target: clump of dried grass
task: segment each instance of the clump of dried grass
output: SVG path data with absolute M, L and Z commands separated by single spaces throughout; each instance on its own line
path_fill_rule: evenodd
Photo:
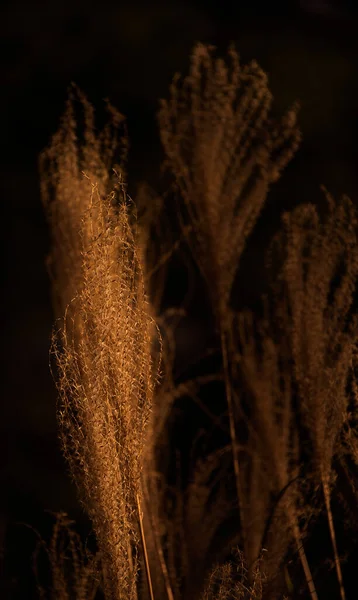
M 240 505 L 242 509 L 241 527 L 244 532 L 243 538 L 246 543 L 242 546 L 248 567 L 248 579 L 257 567 L 258 558 L 262 556 L 260 568 L 265 581 L 263 588 L 266 597 L 275 597 L 276 580 L 294 543 L 299 555 L 312 598 L 317 598 L 310 570 L 303 547 L 304 527 L 312 513 L 312 507 L 305 498 L 306 487 L 303 483 L 300 442 L 293 399 L 293 388 L 291 368 L 285 352 L 285 339 L 280 344 L 273 339 L 273 324 L 269 320 L 256 323 L 251 312 L 233 314 L 229 350 L 231 365 L 231 383 L 233 392 L 235 425 L 243 431 L 245 440 L 239 453 L 240 469 Z M 262 555 L 263 548 L 268 550 Z
M 129 223 L 129 203 L 120 177 L 115 190 L 106 195 L 109 180 L 108 171 L 100 151 L 100 144 L 93 130 L 92 110 L 82 97 L 86 121 L 84 147 L 74 138 L 71 101 L 68 106 L 64 125 L 45 154 L 53 159 L 47 178 L 54 188 L 55 199 L 49 205 L 47 190 L 43 197 L 50 216 L 54 238 L 51 262 L 55 270 L 59 310 L 66 308 L 60 327 L 54 334 L 52 350 L 57 366 L 56 379 L 60 396 L 58 415 L 64 453 L 86 509 L 93 523 L 101 555 L 104 593 L 107 598 L 137 598 L 139 560 L 145 555 L 142 524 L 142 492 L 141 477 L 146 446 L 150 444 L 150 416 L 156 378 L 152 363 L 151 352 L 156 329 L 149 312 L 135 232 Z M 80 167 L 89 169 L 80 184 Z M 113 148 L 105 134 L 103 138 L 108 144 L 110 158 Z
M 311 480 L 315 488 L 322 486 L 341 597 L 345 597 L 331 509 L 331 491 L 335 478 L 333 466 L 334 460 L 342 454 L 342 436 L 347 439 L 345 432 L 351 432 L 349 425 L 352 416 L 350 396 L 347 387 L 352 371 L 358 336 L 358 318 L 353 309 L 358 273 L 357 209 L 346 195 L 337 201 L 323 187 L 328 209 L 322 220 L 319 215 L 317 208 L 310 204 L 298 206 L 295 210 L 283 216 L 283 227 L 274 240 L 269 256 L 271 263 L 275 247 L 281 253 L 282 266 L 274 290 L 276 320 L 284 330 L 293 362 L 293 372 L 298 388 L 298 410 L 303 427 L 311 443 L 310 460 Z M 352 443 L 350 450 L 353 458 L 356 448 Z
M 294 104 L 282 119 L 275 121 L 270 116 L 272 96 L 268 86 L 267 76 L 255 61 L 245 66 L 240 65 L 238 54 L 232 46 L 228 50 L 229 61 L 213 57 L 214 47 L 197 44 L 192 52 L 190 74 L 183 79 L 176 75 L 170 88 L 170 100 L 162 100 L 158 117 L 162 144 L 165 152 L 165 165 L 171 174 L 187 208 L 193 233 L 189 238 L 193 253 L 207 281 L 216 314 L 220 320 L 225 319 L 233 282 L 244 246 L 262 209 L 270 184 L 277 180 L 299 146 L 301 136 L 296 124 L 298 105 Z
M 230 67 L 221 59 L 213 60 L 213 48 L 198 44 L 193 52 L 190 74 L 182 80 L 177 74 L 172 83 L 170 100 L 162 101 L 159 122 L 166 166 L 184 202 L 191 228 L 188 238 L 193 253 L 207 282 L 221 341 L 235 475 L 242 533 L 242 545 L 248 564 L 249 581 L 265 535 L 270 537 L 274 560 L 284 557 L 293 537 L 298 548 L 312 598 L 317 598 L 310 571 L 302 546 L 298 522 L 307 519 L 312 508 L 295 482 L 299 474 L 302 451 L 298 439 L 299 432 L 291 387 L 291 378 L 298 387 L 298 411 L 313 448 L 309 458 L 312 463 L 311 484 L 322 485 L 342 599 L 344 592 L 330 506 L 333 458 L 342 454 L 342 438 L 352 440 L 346 388 L 357 338 L 357 318 L 349 319 L 357 273 L 356 211 L 347 197 L 337 206 L 328 193 L 329 215 L 324 225 L 320 225 L 317 210 L 312 206 L 303 206 L 284 217 L 285 254 L 282 278 L 286 284 L 289 308 L 283 328 L 285 343 L 279 350 L 265 333 L 260 357 L 255 349 L 253 330 L 247 337 L 241 325 L 235 339 L 231 334 L 235 328 L 230 316 L 230 296 L 243 249 L 266 199 L 270 184 L 277 180 L 299 145 L 300 134 L 296 125 L 297 105 L 293 106 L 280 121 L 274 122 L 269 116 L 272 100 L 267 84 L 267 78 L 255 62 L 242 68 L 235 50 L 230 48 Z M 238 370 L 249 391 L 251 405 L 249 420 L 242 413 L 241 389 L 234 380 L 234 372 Z M 276 531 L 266 529 L 272 496 L 279 497 L 283 492 Z M 246 420 L 248 438 L 241 452 L 237 431 L 239 418 Z M 283 295 L 276 294 L 275 301 L 278 309 L 275 317 L 279 322 Z M 331 293 L 339 265 L 344 269 L 336 290 Z M 290 345 L 294 371 L 285 353 Z
M 182 230 L 207 281 L 221 341 L 240 526 L 233 537 L 243 550 L 238 562 L 248 570 L 240 575 L 232 563 L 211 564 L 216 533 L 231 508 L 220 484 L 213 490 L 213 473 L 217 471 L 217 453 L 193 466 L 188 486 L 167 512 L 168 491 L 157 470 L 157 450 L 165 438 L 166 422 L 176 399 L 185 394 L 193 394 L 209 379 L 205 377 L 177 385 L 172 376 L 175 346 L 173 335 L 160 312 L 164 281 L 156 288 L 154 276 L 179 244 L 165 240 L 161 256 L 152 253 L 150 235 L 163 208 L 162 199 L 142 187 L 143 217 L 139 231 L 130 222 L 125 187 L 120 179 L 114 192 L 107 170 L 115 149 L 108 128 L 102 138 L 108 153 L 101 154 L 99 139 L 94 133 L 92 110 L 81 96 L 86 115 L 84 147 L 76 139 L 74 113 L 69 103 L 66 121 L 42 159 L 43 196 L 55 237 L 51 261 L 58 315 L 66 314 L 54 344 L 61 404 L 59 413 L 64 450 L 98 537 L 106 599 L 148 597 L 145 588 L 138 584 L 139 563 L 145 555 L 151 597 L 177 599 L 203 596 L 201 600 L 235 598 L 277 598 L 274 580 L 292 544 L 296 543 L 312 598 L 317 597 L 302 545 L 305 523 L 313 510 L 301 481 L 301 425 L 312 446 L 310 480 L 315 490 L 322 484 L 342 599 L 344 594 L 330 506 L 333 458 L 351 457 L 358 463 L 352 411 L 345 388 L 356 348 L 357 320 L 348 325 L 357 272 L 356 215 L 348 198 L 338 206 L 328 194 L 329 216 L 323 225 L 314 206 L 302 206 L 284 217 L 284 230 L 278 238 L 283 266 L 275 298 L 274 322 L 282 328 L 284 344 L 276 343 L 266 326 L 256 331 L 250 316 L 232 316 L 229 298 L 244 246 L 262 208 L 271 183 L 277 180 L 299 145 L 300 135 L 296 125 L 297 104 L 278 123 L 269 118 L 272 100 L 265 75 L 255 62 L 241 68 L 236 52 L 230 48 L 231 66 L 212 58 L 213 48 L 199 45 L 194 49 L 190 75 L 181 84 L 177 76 L 173 81 L 170 102 L 163 101 L 159 115 L 160 131 L 169 170 L 186 205 L 189 221 Z M 158 361 L 153 362 L 155 320 L 165 329 L 164 359 L 165 375 L 161 388 L 154 390 Z M 332 295 L 331 287 L 341 260 L 344 273 Z M 157 292 L 149 307 L 145 290 Z M 218 482 L 228 475 L 220 464 Z M 297 407 L 293 400 L 293 386 L 298 390 Z M 87 172 L 87 179 L 81 179 L 81 169 Z M 246 433 L 239 441 L 238 428 Z
M 198 44 L 193 50 L 190 74 L 182 82 L 177 74 L 172 82 L 170 101 L 162 101 L 159 116 L 160 134 L 165 153 L 165 163 L 185 204 L 193 234 L 188 237 L 192 251 L 206 280 L 221 339 L 231 438 L 240 517 L 242 525 L 242 543 L 249 561 L 249 579 L 251 575 L 252 557 L 258 555 L 259 547 L 250 552 L 251 539 L 247 539 L 245 506 L 247 499 L 243 490 L 243 476 L 239 462 L 239 445 L 236 427 L 228 345 L 230 298 L 235 276 L 244 247 L 264 204 L 271 183 L 277 180 L 299 145 L 300 133 L 296 125 L 298 106 L 294 104 L 282 119 L 275 121 L 270 117 L 272 97 L 268 87 L 267 77 L 255 61 L 241 68 L 235 48 L 229 48 L 230 66 L 223 59 L 213 59 L 213 47 Z M 252 494 L 253 510 L 264 500 Z M 262 515 L 263 520 L 269 507 L 265 506 Z
M 260 560 L 256 564 L 252 584 L 248 584 L 248 574 L 243 553 L 236 547 L 232 560 L 222 564 L 215 565 L 208 579 L 206 588 L 200 600 L 245 600 L 248 598 L 251 600 L 261 600 L 263 589 L 263 577 L 260 568 Z
M 37 580 L 37 591 L 41 600 L 94 600 L 100 584 L 99 553 L 93 555 L 88 548 L 84 548 L 79 535 L 73 529 L 73 523 L 65 513 L 59 513 L 54 516 L 56 518 L 51 539 L 48 545 L 36 531 L 39 539 L 33 558 L 35 575 Z M 46 589 L 41 582 L 38 571 L 39 563 L 39 555 L 41 550 L 45 551 L 50 567 L 51 580 L 50 587 Z

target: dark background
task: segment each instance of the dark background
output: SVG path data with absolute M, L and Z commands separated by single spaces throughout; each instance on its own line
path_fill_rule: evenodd
M 131 149 L 129 159 L 129 193 L 135 195 L 135 184 L 145 177 L 154 187 L 158 182 L 161 153 L 155 118 L 159 98 L 166 96 L 171 78 L 176 71 L 187 72 L 191 50 L 196 41 L 215 43 L 222 52 L 233 40 L 244 63 L 254 58 L 269 75 L 270 86 L 275 98 L 274 109 L 279 115 L 297 98 L 302 106 L 299 122 L 303 132 L 303 144 L 281 179 L 272 190 L 246 252 L 242 273 L 243 277 L 242 304 L 251 307 L 258 301 L 264 277 L 263 252 L 277 227 L 281 211 L 303 201 L 320 201 L 319 184 L 324 183 L 333 194 L 347 193 L 355 202 L 358 198 L 356 151 L 358 92 L 357 9 L 355 2 L 309 0 L 282 4 L 232 1 L 113 2 L 103 1 L 97 4 L 76 0 L 32 2 L 22 0 L 5 3 L 0 14 L 2 77 L 2 143 L 4 154 L 1 164 L 3 268 L 2 273 L 2 393 L 0 427 L 1 460 L 0 545 L 3 549 L 1 598 L 36 598 L 31 581 L 31 555 L 36 543 L 36 535 L 23 523 L 36 527 L 45 538 L 49 537 L 53 520 L 45 510 L 65 510 L 77 521 L 79 530 L 86 532 L 88 525 L 80 509 L 57 442 L 55 409 L 56 395 L 48 365 L 49 340 L 53 321 L 49 284 L 44 262 L 49 249 L 49 235 L 40 200 L 37 166 L 38 155 L 58 127 L 70 81 L 75 81 L 99 110 L 107 97 L 127 117 Z M 190 345 L 194 344 L 193 333 L 197 324 L 195 318 L 182 329 L 183 356 Z

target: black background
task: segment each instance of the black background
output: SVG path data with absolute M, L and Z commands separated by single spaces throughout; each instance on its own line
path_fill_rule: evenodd
M 187 72 L 192 47 L 196 41 L 214 43 L 222 52 L 233 40 L 244 64 L 254 58 L 269 75 L 269 83 L 275 99 L 274 109 L 279 115 L 297 98 L 302 106 L 299 122 L 304 136 L 302 147 L 272 191 L 247 249 L 242 270 L 242 304 L 251 307 L 257 303 L 265 276 L 263 268 L 263 251 L 278 225 L 281 211 L 304 201 L 320 202 L 319 184 L 324 183 L 333 194 L 347 193 L 355 203 L 358 198 L 356 151 L 358 92 L 357 10 L 354 3 L 322 0 L 294 2 L 284 4 L 234 1 L 107 2 L 94 3 L 64 0 L 60 2 L 39 2 L 12 1 L 2 6 L 0 18 L 2 75 L 1 110 L 3 158 L 0 167 L 2 238 L 4 253 L 2 276 L 2 394 L 0 428 L 1 459 L 0 544 L 6 551 L 2 566 L 2 598 L 36 598 L 31 581 L 31 555 L 37 538 L 23 523 L 35 526 L 46 539 L 51 531 L 52 518 L 45 510 L 66 510 L 77 522 L 80 530 L 87 531 L 87 524 L 77 502 L 74 488 L 68 478 L 57 440 L 55 411 L 56 393 L 48 368 L 48 353 L 53 317 L 50 301 L 50 289 L 44 262 L 49 249 L 49 234 L 40 199 L 37 166 L 38 155 L 58 127 L 70 81 L 75 81 L 97 108 L 102 109 L 102 99 L 107 98 L 127 117 L 131 149 L 129 159 L 129 193 L 135 195 L 135 184 L 145 177 L 154 187 L 158 181 L 161 152 L 155 117 L 159 98 L 166 96 L 171 78 L 176 71 Z M 195 315 L 182 334 L 184 350 L 194 344 L 193 333 L 197 324 Z

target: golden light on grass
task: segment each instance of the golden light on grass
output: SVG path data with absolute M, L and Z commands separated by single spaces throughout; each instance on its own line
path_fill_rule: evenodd
M 153 371 L 151 353 L 153 337 L 157 332 L 149 313 L 135 233 L 129 222 L 129 203 L 120 174 L 114 190 L 108 196 L 109 174 L 101 152 L 103 145 L 95 136 L 88 103 L 82 99 L 87 125 L 84 147 L 75 139 L 71 103 L 67 106 L 66 120 L 46 154 L 57 159 L 48 175 L 55 189 L 55 197 L 52 204 L 46 204 L 50 214 L 54 239 L 51 264 L 56 274 L 56 296 L 60 309 L 66 311 L 54 336 L 52 349 L 56 362 L 56 379 L 60 395 L 58 414 L 63 450 L 84 505 L 93 523 L 102 559 L 103 587 L 107 598 L 135 599 L 137 594 L 139 555 L 143 556 L 143 541 L 140 528 L 142 495 L 141 478 L 145 450 L 150 442 L 150 418 L 156 376 Z M 88 169 L 88 173 L 79 173 L 81 168 Z
M 336 202 L 325 190 L 329 210 L 321 220 L 314 205 L 303 205 L 283 216 L 282 227 L 269 251 L 278 250 L 279 273 L 268 299 L 267 321 L 256 322 L 250 312 L 236 315 L 231 308 L 231 293 L 243 250 L 265 202 L 271 184 L 278 179 L 300 144 L 296 103 L 277 121 L 270 117 L 272 99 L 266 75 L 255 62 L 241 67 L 236 50 L 229 48 L 229 61 L 213 58 L 213 47 L 197 44 L 187 78 L 174 77 L 168 101 L 161 101 L 159 124 L 166 166 L 183 201 L 182 232 L 205 278 L 219 337 L 223 371 L 179 382 L 174 381 L 175 345 L 174 332 L 165 323 L 166 316 L 180 317 L 184 310 L 171 307 L 165 316 L 161 311 L 167 261 L 181 242 L 159 228 L 167 199 L 144 185 L 138 194 L 139 224 L 125 184 L 126 131 L 123 117 L 108 104 L 111 119 L 102 131 L 96 133 L 93 108 L 79 90 L 72 86 L 62 125 L 40 158 L 41 192 L 53 239 L 49 259 L 56 323 L 52 346 L 59 397 L 58 414 L 63 451 L 96 535 L 102 587 L 106 600 L 197 600 L 278 600 L 277 576 L 284 571 L 292 589 L 284 560 L 296 546 L 312 600 L 318 598 L 302 543 L 314 509 L 315 493 L 322 487 L 324 500 L 318 511 L 326 510 L 341 598 L 345 596 L 331 507 L 335 461 L 351 460 L 358 465 L 356 380 L 358 324 L 353 308 L 358 274 L 357 211 L 348 197 Z M 158 450 L 169 453 L 171 440 L 166 430 L 175 402 L 183 396 L 196 397 L 200 388 L 214 381 L 224 381 L 228 412 L 228 445 L 193 462 L 186 488 L 170 495 L 158 467 Z M 229 561 L 225 544 L 218 563 L 213 560 L 218 532 L 234 507 L 239 524 L 229 539 L 234 557 Z M 236 499 L 230 499 L 224 484 L 230 476 L 236 487 Z M 76 100 L 83 111 L 81 132 L 76 115 Z M 160 360 L 163 355 L 164 375 L 159 385 Z M 153 231 L 160 238 L 158 248 L 153 247 Z M 165 334 L 163 344 L 157 328 L 160 323 Z M 115 161 L 117 148 L 122 148 L 120 162 Z M 302 455 L 309 463 L 303 470 Z M 223 456 L 231 460 L 229 470 Z M 352 395 L 347 391 L 351 377 Z

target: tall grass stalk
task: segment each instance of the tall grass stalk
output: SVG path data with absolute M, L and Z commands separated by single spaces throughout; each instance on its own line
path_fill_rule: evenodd
M 69 103 L 63 126 L 42 159 L 52 157 L 51 168 L 47 173 L 48 182 L 52 183 L 54 199 L 49 204 L 46 192 L 43 199 L 50 216 L 54 241 L 51 263 L 58 277 L 56 291 L 58 311 L 66 309 L 58 329 L 54 334 L 52 350 L 56 363 L 56 379 L 60 396 L 58 415 L 63 450 L 84 505 L 93 523 L 101 556 L 103 587 L 106 599 L 137 599 L 139 566 L 145 553 L 145 537 L 141 526 L 143 499 L 141 479 L 145 450 L 151 443 L 151 410 L 156 379 L 151 354 L 156 328 L 149 312 L 135 232 L 129 222 L 129 201 L 120 175 L 113 192 L 106 196 L 109 177 L 107 165 L 103 162 L 102 145 L 94 133 L 92 115 L 87 103 L 83 102 L 86 124 L 84 146 L 74 136 L 73 104 Z M 108 139 L 103 134 L 104 149 Z M 80 173 L 88 167 L 88 174 Z
M 311 443 L 310 464 L 312 468 L 310 476 L 313 485 L 322 487 L 338 582 L 342 600 L 345 596 L 331 508 L 331 492 L 335 477 L 333 463 L 342 453 L 341 438 L 350 418 L 350 395 L 347 388 L 355 354 L 358 335 L 358 318 L 353 308 L 358 272 L 357 210 L 349 198 L 344 196 L 337 202 L 323 186 L 326 203 L 325 215 L 321 218 L 316 207 L 310 204 L 300 206 L 283 216 L 283 227 L 273 241 L 269 254 L 268 264 L 272 266 L 275 250 L 279 252 L 281 263 L 279 275 L 273 287 L 276 320 L 285 332 L 291 357 L 299 395 L 298 409 L 305 432 Z
M 207 282 L 220 335 L 237 494 L 241 522 L 246 523 L 245 494 L 242 488 L 239 461 L 238 439 L 235 420 L 228 348 L 228 320 L 231 291 L 244 247 L 262 209 L 271 183 L 277 180 L 297 149 L 300 142 L 300 133 L 296 125 L 298 105 L 293 105 L 282 119 L 275 121 L 269 117 L 273 98 L 269 90 L 266 75 L 254 61 L 242 68 L 234 47 L 229 48 L 230 65 L 212 56 L 214 48 L 198 44 L 193 52 L 190 74 L 182 80 L 175 75 L 170 91 L 170 100 L 162 101 L 159 116 L 161 138 L 166 158 L 165 162 L 183 199 L 194 234 L 189 239 L 193 253 Z M 242 544 L 248 557 L 250 543 L 242 526 Z M 253 564 L 249 566 L 250 579 Z
M 232 361 L 233 406 L 236 420 L 246 432 L 243 450 L 240 454 L 241 471 L 240 476 L 241 488 L 245 505 L 246 520 L 241 525 L 246 531 L 247 546 L 245 557 L 249 566 L 255 567 L 264 547 L 269 551 L 263 555 L 261 568 L 266 579 L 266 588 L 270 587 L 291 546 L 295 542 L 312 599 L 317 597 L 311 573 L 302 543 L 302 535 L 298 523 L 307 522 L 311 512 L 310 505 L 306 503 L 301 484 L 302 477 L 299 438 L 295 418 L 292 391 L 292 374 L 282 345 L 274 341 L 270 321 L 255 323 L 251 312 L 237 315 L 233 312 L 230 341 L 230 354 Z

